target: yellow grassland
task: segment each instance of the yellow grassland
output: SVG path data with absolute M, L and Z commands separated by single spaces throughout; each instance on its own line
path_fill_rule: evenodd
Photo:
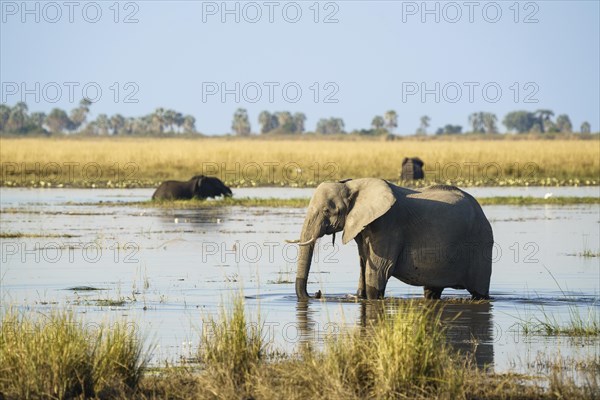
M 451 183 L 465 186 L 480 185 L 598 185 L 600 180 L 600 143 L 596 140 L 412 140 L 383 141 L 377 140 L 286 140 L 215 138 L 190 139 L 177 138 L 0 138 L 0 156 L 2 163 L 1 186 L 87 186 L 116 187 L 154 186 L 166 179 L 187 179 L 201 173 L 217 176 L 232 186 L 313 186 L 319 182 L 330 179 L 376 177 L 398 181 L 402 159 L 406 156 L 417 156 L 425 161 L 426 182 Z

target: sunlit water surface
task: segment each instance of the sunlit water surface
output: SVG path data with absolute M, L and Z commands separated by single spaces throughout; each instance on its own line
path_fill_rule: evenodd
M 203 316 L 216 315 L 241 289 L 251 321 L 261 320 L 272 346 L 292 353 L 305 340 L 321 345 L 326 335 L 351 326 L 364 326 L 377 316 L 378 304 L 352 301 L 358 282 L 358 258 L 355 243 L 344 246 L 339 242 L 332 246 L 330 235 L 320 240 L 309 280 L 309 292 L 322 291 L 326 298 L 298 304 L 294 290 L 296 246 L 284 244 L 284 239 L 298 237 L 306 210 L 231 207 L 179 210 L 129 206 L 80 205 L 84 203 L 143 201 L 150 197 L 153 189 L 1 189 L 1 243 L 0 299 L 3 307 L 12 306 L 45 312 L 54 307 L 72 307 L 90 324 L 124 319 L 133 324 L 156 346 L 153 363 L 193 357 L 198 348 Z M 598 316 L 600 289 L 600 258 L 581 256 L 586 250 L 597 254 L 600 250 L 600 209 L 598 205 L 565 206 L 485 206 L 484 211 L 492 224 L 495 240 L 491 294 L 494 300 L 485 304 L 448 304 L 444 312 L 451 342 L 459 349 L 474 352 L 478 365 L 491 364 L 496 371 L 540 369 L 544 361 L 559 355 L 580 359 L 599 355 L 599 339 L 584 339 L 560 336 L 524 335 L 518 324 L 538 319 L 568 324 L 573 314 L 587 320 L 589 312 Z M 503 196 L 598 196 L 600 188 L 493 188 L 466 189 L 476 197 Z M 255 188 L 233 190 L 236 197 L 289 198 L 310 197 L 314 189 Z M 422 288 L 412 287 L 391 278 L 385 296 L 404 299 L 422 298 Z M 468 298 L 468 292 L 448 289 L 443 294 L 445 299 Z M 95 291 L 71 290 L 83 286 L 103 289 Z M 7 237 L 19 232 L 23 237 Z

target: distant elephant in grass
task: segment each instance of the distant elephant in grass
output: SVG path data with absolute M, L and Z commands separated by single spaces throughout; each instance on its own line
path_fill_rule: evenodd
M 361 179 L 322 183 L 316 189 L 310 202 L 299 240 L 291 241 L 300 244 L 296 282 L 296 294 L 299 299 L 308 298 L 307 281 L 316 240 L 327 234 L 334 234 L 343 230 L 343 244 L 353 240 L 357 243 L 360 261 L 360 279 L 357 295 L 362 298 L 375 299 L 383 297 L 388 279 L 393 276 L 410 285 L 423 286 L 426 298 L 440 298 L 443 288 L 467 289 L 475 299 L 488 299 L 492 262 L 493 233 L 490 224 L 477 201 L 470 195 L 453 186 L 439 185 L 417 190 L 399 187 L 381 179 L 365 178 Z
M 424 174 L 423 170 L 424 162 L 420 158 L 416 157 L 408 158 L 406 156 L 403 160 L 402 165 L 401 180 L 417 180 L 424 179 Z
M 223 196 L 228 197 L 232 196 L 231 190 L 220 179 L 213 177 L 209 177 L 202 175 L 197 175 L 186 181 L 177 181 L 171 180 L 162 182 L 160 186 L 157 188 L 152 197 L 153 200 L 168 200 L 189 199 L 196 198 L 203 199 L 211 197 Z

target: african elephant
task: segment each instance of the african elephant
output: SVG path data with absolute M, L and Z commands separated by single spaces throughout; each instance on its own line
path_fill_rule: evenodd
M 186 181 L 177 181 L 171 180 L 162 182 L 160 186 L 157 188 L 152 197 L 153 200 L 169 200 L 182 199 L 203 198 L 222 196 L 230 197 L 232 194 L 231 190 L 220 180 L 214 177 L 209 177 L 202 175 L 197 175 Z
M 317 187 L 309 204 L 300 239 L 294 242 L 300 244 L 296 282 L 296 293 L 299 299 L 308 298 L 307 281 L 316 240 L 326 234 L 334 234 L 343 231 L 343 244 L 354 239 L 358 247 L 360 263 L 359 297 L 371 299 L 383 297 L 388 279 L 393 276 L 410 285 L 423 286 L 426 298 L 440 298 L 443 288 L 467 289 L 475 299 L 488 298 L 491 273 L 493 237 L 491 226 L 478 203 L 472 196 L 453 186 L 438 185 L 418 190 L 413 190 L 396 186 L 384 180 L 372 178 L 322 183 Z
M 401 180 L 418 180 L 424 178 L 424 173 L 422 168 L 424 163 L 420 158 L 416 157 L 409 158 L 405 157 L 403 160 L 402 165 Z

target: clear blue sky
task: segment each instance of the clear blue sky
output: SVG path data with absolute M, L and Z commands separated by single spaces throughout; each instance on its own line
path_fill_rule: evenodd
M 494 112 L 500 121 L 508 111 L 546 108 L 569 115 L 576 130 L 587 119 L 595 132 L 600 129 L 600 6 L 598 1 L 574 1 L 498 2 L 474 2 L 472 8 L 463 2 L 426 2 L 430 14 L 423 13 L 422 2 L 380 1 L 293 2 L 227 2 L 226 7 L 234 12 L 222 15 L 223 2 L 179 1 L 149 1 L 119 2 L 115 8 L 114 1 L 78 2 L 70 7 L 59 1 L 60 10 L 43 2 L 26 2 L 31 13 L 24 13 L 21 1 L 0 1 L 0 60 L 1 101 L 12 105 L 22 98 L 21 82 L 34 91 L 39 81 L 39 102 L 32 93 L 25 95 L 30 111 L 49 111 L 54 107 L 73 109 L 82 96 L 82 87 L 88 83 L 88 95 L 94 96 L 94 86 L 100 87 L 103 96 L 91 107 L 91 119 L 100 113 L 134 116 L 144 115 L 161 106 L 196 116 L 198 131 L 209 134 L 229 133 L 235 108 L 247 108 L 254 132 L 258 130 L 257 116 L 261 110 L 303 112 L 307 115 L 307 128 L 313 130 L 319 117 L 343 117 L 347 130 L 368 128 L 373 117 L 393 108 L 398 114 L 398 134 L 414 133 L 423 114 L 431 117 L 430 133 L 448 123 L 466 126 L 469 113 L 477 111 Z M 221 82 L 234 92 L 221 100 Z M 431 92 L 421 99 L 421 83 Z M 69 84 L 74 88 L 75 100 L 69 99 Z M 239 81 L 239 104 L 234 95 Z M 127 95 L 138 103 L 124 102 Z M 327 95 L 338 103 L 324 102 Z M 127 16 L 135 23 L 124 23 Z M 116 81 L 120 89 L 116 98 Z

